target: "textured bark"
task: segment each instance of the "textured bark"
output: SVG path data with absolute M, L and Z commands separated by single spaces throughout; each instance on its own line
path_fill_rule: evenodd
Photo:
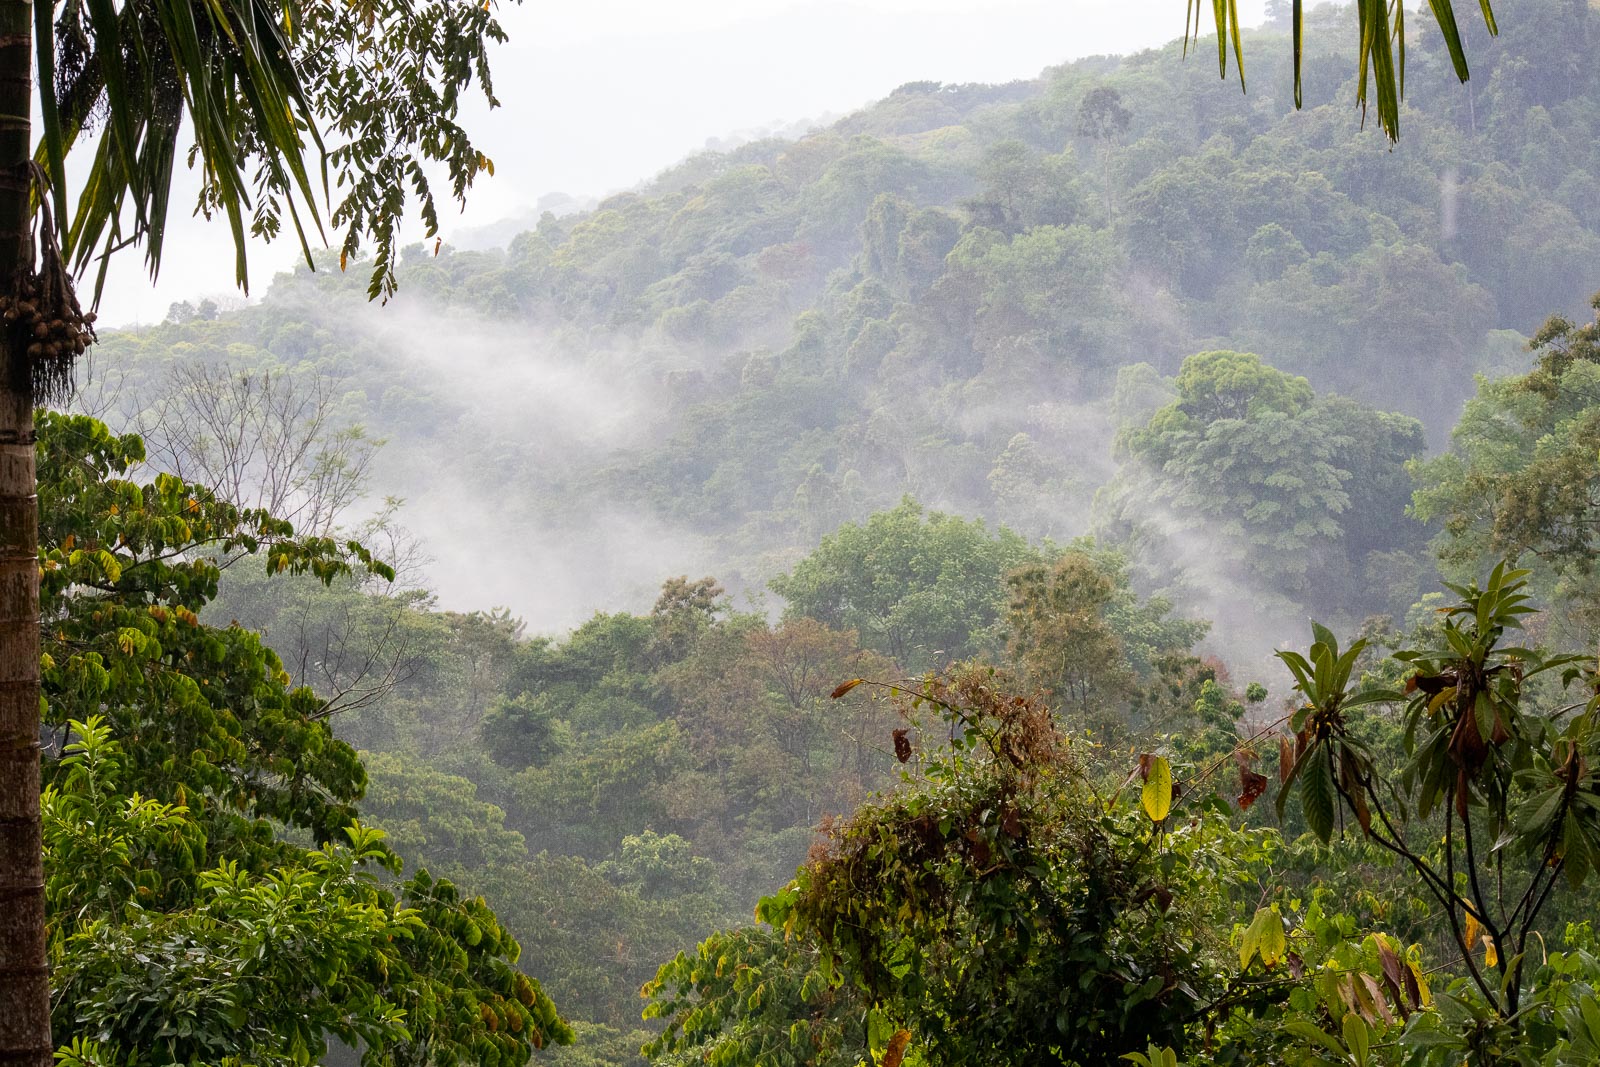
M 40 794 L 39 588 L 37 562 L 38 530 L 31 374 L 20 332 L 0 326 L 0 1067 L 48 1067 L 52 1062 L 43 888 Z M 28 170 L 31 130 L 32 7 L 28 0 L 0 0 L 0 293 L 14 294 L 18 279 L 32 268 Z

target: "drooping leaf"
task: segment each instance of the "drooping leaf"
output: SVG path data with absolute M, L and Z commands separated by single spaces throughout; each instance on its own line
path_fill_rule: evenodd
M 1324 845 L 1330 841 L 1334 827 L 1336 810 L 1336 795 L 1330 762 L 1324 750 L 1319 746 L 1309 764 L 1300 776 L 1300 793 L 1303 813 L 1309 828 Z

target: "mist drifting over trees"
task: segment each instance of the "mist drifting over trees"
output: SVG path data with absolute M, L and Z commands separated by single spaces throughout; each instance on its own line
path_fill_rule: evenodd
M 256 303 L 179 303 L 159 326 L 103 332 L 71 415 L 41 415 L 47 666 L 46 824 L 63 1037 L 86 1040 L 68 1064 L 190 1062 L 246 1054 L 219 1034 L 237 1022 L 283 1062 L 463 1064 L 953 1064 L 1592 1063 L 1600 1052 L 1593 871 L 1600 862 L 1593 553 L 1599 462 L 1600 14 L 1581 1 L 1522 0 L 1460 24 L 1473 74 L 1463 87 L 1431 13 L 1409 10 L 1400 141 L 1352 110 L 1363 3 L 1304 10 L 1303 109 L 1295 109 L 1291 4 L 1245 35 L 1250 91 L 1216 77 L 1213 40 L 1072 62 L 1006 85 L 914 82 L 839 120 L 694 155 L 629 191 L 473 233 L 471 251 L 427 242 L 398 250 L 393 300 L 368 303 L 370 262 L 280 274 Z M 184 1040 L 163 1037 L 124 961 L 142 951 L 177 990 L 201 981 L 207 951 L 236 983 L 268 896 L 329 900 L 343 931 L 288 932 L 321 967 L 314 993 L 290 980 L 313 963 L 278 961 L 279 1006 L 218 992 Z M 107 894 L 69 922 L 90 888 L 62 876 L 114 813 Z M 371 1016 L 346 1016 L 324 986 L 354 991 Z M 272 1030 L 298 999 L 297 1039 Z

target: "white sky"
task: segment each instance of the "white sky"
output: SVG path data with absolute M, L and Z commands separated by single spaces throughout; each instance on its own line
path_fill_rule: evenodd
M 466 214 L 443 219 L 445 238 L 455 227 L 483 225 L 530 208 L 545 193 L 600 195 L 636 184 L 728 132 L 850 111 L 911 80 L 1000 82 L 1036 76 L 1045 66 L 1088 55 L 1127 52 L 1172 41 L 1184 31 L 1184 0 L 653 0 L 504 3 L 500 17 L 512 40 L 491 58 L 500 110 L 475 110 L 467 125 L 496 166 L 496 176 L 477 185 Z M 152 288 L 131 248 L 113 263 L 100 311 L 106 324 L 160 321 L 173 300 L 231 293 L 233 255 L 226 229 L 182 216 L 176 209 L 190 194 L 176 194 L 160 284 Z M 260 295 L 274 271 L 287 268 L 298 255 L 290 240 L 259 249 L 251 256 L 252 295 Z M 1241 20 L 1252 25 L 1262 21 L 1265 0 L 1241 0 Z

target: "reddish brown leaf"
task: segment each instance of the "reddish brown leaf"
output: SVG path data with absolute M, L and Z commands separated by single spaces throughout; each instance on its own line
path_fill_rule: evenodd
M 1440 675 L 1428 676 L 1417 674 L 1412 675 L 1408 682 L 1408 693 L 1413 688 L 1420 689 L 1430 697 L 1436 696 L 1444 691 L 1457 685 L 1458 678 L 1452 672 Z
M 1371 826 L 1372 816 L 1364 793 L 1357 791 L 1351 793 L 1351 798 L 1358 823 L 1366 834 L 1371 835 Z
M 1401 961 L 1398 956 L 1388 944 L 1386 939 L 1380 936 L 1376 940 L 1380 964 L 1386 984 L 1392 998 L 1400 1009 L 1402 1017 L 1409 1014 L 1406 998 L 1402 995 L 1402 991 L 1411 992 L 1405 988 L 1405 978 L 1409 976 L 1409 969 Z M 1417 1001 L 1413 1000 L 1409 1007 L 1417 1007 Z
M 1240 767 L 1240 792 L 1237 801 L 1241 810 L 1248 810 L 1265 792 L 1269 783 L 1268 777 L 1244 767 Z
M 966 834 L 970 846 L 969 850 L 975 863 L 981 867 L 987 866 L 992 856 L 992 851 L 987 841 L 975 829 Z
M 1141 904 L 1151 900 L 1155 901 L 1163 912 L 1170 909 L 1174 897 L 1172 892 L 1167 886 L 1157 884 L 1146 887 L 1134 897 L 1134 903 Z
M 1413 1008 L 1419 1010 L 1423 1006 L 1421 990 L 1416 977 L 1410 966 L 1404 966 L 1402 970 L 1403 984 L 1408 998 Z
M 1355 988 L 1354 976 L 1346 975 L 1338 983 L 1336 987 L 1339 994 L 1348 1011 L 1360 1013 L 1360 1007 Z
M 1147 782 L 1152 763 L 1153 755 L 1147 752 L 1141 754 L 1139 758 L 1138 772 L 1142 783 Z
M 908 762 L 912 754 L 912 747 L 907 735 L 908 731 L 904 728 L 898 728 L 892 732 L 894 749 L 897 760 L 902 763 Z
M 901 1067 L 907 1049 L 911 1038 L 910 1030 L 902 1029 L 895 1032 L 890 1039 L 886 1047 L 881 1060 L 882 1067 Z
M 839 699 L 848 693 L 864 681 L 862 678 L 855 678 L 843 683 L 833 690 L 830 696 L 831 699 Z
M 1371 813 L 1366 799 L 1365 790 L 1361 787 L 1356 757 L 1348 748 L 1342 748 L 1340 755 L 1340 770 L 1341 784 L 1352 805 L 1358 822 L 1366 834 L 1371 835 Z
M 1364 1004 L 1370 1004 L 1373 1011 L 1383 1020 L 1386 1025 L 1393 1025 L 1395 1020 L 1380 986 L 1376 979 L 1362 972 L 1360 978 L 1367 996 L 1362 998 Z
M 1001 817 L 1000 828 L 1007 837 L 1014 839 L 1020 835 L 1022 829 L 1020 816 L 1016 808 L 1007 808 Z
M 1290 739 L 1286 736 L 1279 736 L 1279 763 L 1280 785 L 1286 785 L 1294 764 L 1294 752 L 1291 746 Z
M 1296 979 L 1300 979 L 1303 975 L 1305 970 L 1303 958 L 1298 954 L 1292 951 L 1286 954 L 1286 959 L 1292 976 Z

